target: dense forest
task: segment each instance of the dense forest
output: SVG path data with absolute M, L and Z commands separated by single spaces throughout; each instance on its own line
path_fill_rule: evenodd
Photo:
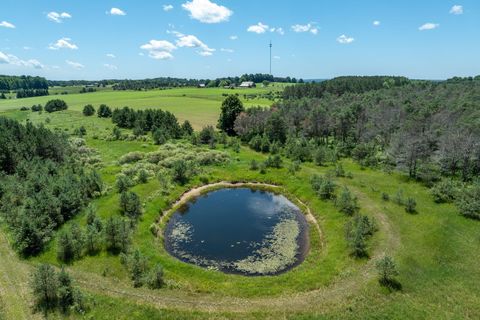
M 48 90 L 48 82 L 45 78 L 41 77 L 25 76 L 12 76 L 0 75 L 0 92 L 4 92 L 12 90 L 17 90 L 21 89 L 28 90 L 35 90 L 39 89 Z
M 23 255 L 31 255 L 40 252 L 53 235 L 54 230 L 78 213 L 87 202 L 102 191 L 102 182 L 95 170 L 85 167 L 82 163 L 82 154 L 86 153 L 85 147 L 68 140 L 66 136 L 55 133 L 41 126 L 37 127 L 29 123 L 22 125 L 15 121 L 0 116 L 0 210 L 3 219 L 10 228 L 16 249 Z M 81 152 L 79 147 L 84 148 Z
M 405 172 L 410 177 L 437 189 L 439 203 L 446 199 L 452 201 L 471 192 L 472 200 L 480 189 L 475 179 L 480 175 L 480 83 L 479 78 L 452 79 L 444 82 L 410 81 L 404 78 L 364 77 L 343 77 L 316 84 L 303 84 L 286 88 L 283 101 L 275 103 L 271 108 L 251 108 L 240 114 L 235 120 L 235 133 L 255 150 L 267 152 L 282 152 L 289 158 L 300 161 L 312 161 L 318 164 L 344 157 L 351 157 L 365 166 L 382 168 L 386 170 L 398 169 Z M 472 188 L 460 194 L 455 181 L 474 184 Z M 474 216 L 480 218 L 478 211 Z

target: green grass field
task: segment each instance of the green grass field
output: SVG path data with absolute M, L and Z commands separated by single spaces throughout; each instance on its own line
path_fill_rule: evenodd
M 69 106 L 69 110 L 80 112 L 86 104 L 92 104 L 96 109 L 102 103 L 114 108 L 120 108 L 126 106 L 138 109 L 157 108 L 172 112 L 180 121 L 189 120 L 195 129 L 199 129 L 207 125 L 215 125 L 219 115 L 221 103 L 227 94 L 238 94 L 246 107 L 255 106 L 270 106 L 273 101 L 260 97 L 260 95 L 278 91 L 282 88 L 285 84 L 274 84 L 265 88 L 261 87 L 246 89 L 192 88 L 180 88 L 161 90 L 137 91 L 114 91 L 108 88 L 96 92 L 83 94 L 75 93 L 64 95 L 54 95 L 63 91 L 72 92 L 78 92 L 80 87 L 53 88 L 49 96 L 15 99 L 0 100 L 0 114 L 5 111 L 18 109 L 23 106 L 30 107 L 35 104 L 44 104 L 49 100 L 57 98 L 66 101 Z M 250 99 L 243 95 L 259 95 L 258 98 Z
M 320 201 L 310 186 L 310 177 L 316 173 L 326 173 L 334 167 L 319 167 L 307 162 L 295 176 L 286 169 L 289 160 L 284 159 L 284 169 L 268 169 L 266 175 L 249 169 L 250 160 L 263 161 L 267 156 L 243 147 L 239 153 L 218 144 L 217 149 L 228 153 L 231 160 L 225 165 L 205 167 L 202 173 L 184 186 L 176 185 L 166 197 L 159 194 L 160 184 L 155 178 L 132 188 L 144 201 L 144 212 L 133 236 L 133 246 L 140 249 L 152 263 L 157 262 L 163 265 L 168 286 L 156 291 L 143 288 L 135 289 L 118 257 L 103 252 L 95 256 L 87 256 L 67 266 L 77 283 L 95 303 L 91 303 L 91 309 L 84 317 L 71 314 L 68 318 L 106 319 L 367 319 L 480 319 L 480 267 L 480 238 L 478 222 L 461 217 L 452 204 L 434 204 L 428 189 L 398 173 L 389 173 L 363 168 L 347 158 L 342 162 L 346 170 L 352 173 L 353 178 L 336 178 L 339 186 L 347 186 L 358 196 L 361 213 L 376 218 L 379 230 L 369 242 L 369 259 L 356 260 L 349 255 L 344 235 L 344 226 L 348 218 L 337 210 L 331 201 Z M 300 266 L 278 276 L 250 277 L 223 274 L 181 262 L 169 255 L 164 248 L 161 239 L 153 236 L 149 227 L 183 192 L 202 184 L 200 176 L 210 181 L 254 181 L 278 184 L 291 199 L 298 199 L 308 205 L 320 225 L 321 233 L 310 227 L 310 253 Z M 100 172 L 111 191 L 94 201 L 102 218 L 119 215 L 118 194 L 113 190 L 115 176 L 122 169 L 117 160 L 130 151 L 152 152 L 159 148 L 150 142 L 132 141 L 107 141 L 103 139 L 111 132 L 113 126 L 110 120 L 83 116 L 80 110 L 87 103 L 140 108 L 153 106 L 172 111 L 181 119 L 189 119 L 197 128 L 215 123 L 224 92 L 232 91 L 216 89 L 177 89 L 173 90 L 139 92 L 102 92 L 61 96 L 70 104 L 70 110 L 51 114 L 17 110 L 21 106 L 45 101 L 53 97 L 0 101 L 1 114 L 18 120 L 44 124 L 49 128 L 70 133 L 81 124 L 87 128 L 86 144 L 98 151 L 103 163 Z M 28 288 L 28 274 L 35 264 L 45 262 L 60 266 L 56 258 L 56 239 L 52 240 L 46 251 L 39 256 L 26 260 L 18 258 L 7 243 L 7 233 L 3 229 L 0 240 L 0 318 L 21 318 L 30 315 L 31 297 Z M 394 256 L 400 272 L 398 278 L 403 290 L 390 292 L 378 284 L 374 262 L 385 253 Z M 407 214 L 402 206 L 382 199 L 382 191 L 393 197 L 400 188 L 406 197 L 414 197 L 417 203 L 418 215 Z M 84 226 L 86 217 L 83 212 L 65 226 L 69 226 L 74 221 Z M 248 105 L 268 105 L 269 101 L 243 101 Z M 270 89 L 259 88 L 248 92 L 263 92 Z M 49 318 L 63 318 L 58 313 Z

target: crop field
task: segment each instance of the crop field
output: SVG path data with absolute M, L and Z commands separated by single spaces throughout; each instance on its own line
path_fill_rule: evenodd
M 30 107 L 35 104 L 44 104 L 51 99 L 58 98 L 66 101 L 71 111 L 81 112 L 85 105 L 92 104 L 96 109 L 101 104 L 106 104 L 112 108 L 120 108 L 126 106 L 136 109 L 157 108 L 172 112 L 180 121 L 189 120 L 195 129 L 199 129 L 207 125 L 215 125 L 219 115 L 221 103 L 227 94 L 238 94 L 246 107 L 257 106 L 269 106 L 274 101 L 267 99 L 264 95 L 281 91 L 284 84 L 275 83 L 265 88 L 261 87 L 248 89 L 191 88 L 179 88 L 160 90 L 138 91 L 114 91 L 110 88 L 99 88 L 99 91 L 90 93 L 69 93 L 62 96 L 61 92 L 78 92 L 81 87 L 54 87 L 49 96 L 15 99 L 0 100 L 0 114 L 5 111 L 17 109 L 23 106 Z

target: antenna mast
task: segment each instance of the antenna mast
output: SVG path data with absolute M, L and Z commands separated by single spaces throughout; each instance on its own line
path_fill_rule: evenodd
M 271 40 L 269 45 L 270 51 L 270 75 L 272 75 L 272 44 Z

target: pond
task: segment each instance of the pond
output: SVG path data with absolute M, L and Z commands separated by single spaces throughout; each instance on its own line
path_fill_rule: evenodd
M 303 261 L 308 250 L 308 224 L 301 210 L 282 195 L 250 188 L 226 188 L 209 192 L 185 203 L 172 215 L 165 229 L 165 247 L 170 254 L 185 262 L 190 263 L 203 267 L 229 273 L 248 275 L 275 275 L 289 270 Z

